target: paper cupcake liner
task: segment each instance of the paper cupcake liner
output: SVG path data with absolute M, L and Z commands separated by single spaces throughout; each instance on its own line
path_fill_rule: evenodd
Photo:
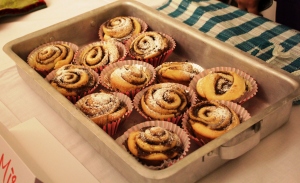
M 241 104 L 245 102 L 255 96 L 258 91 L 257 81 L 248 74 L 236 68 L 228 67 L 216 67 L 214 68 L 206 69 L 202 72 L 194 77 L 190 83 L 189 87 L 193 89 L 199 98 L 200 99 L 202 99 L 197 92 L 196 89 L 197 84 L 198 80 L 204 77 L 210 73 L 212 72 L 221 71 L 232 71 L 236 73 L 243 78 L 247 83 L 249 87 L 250 85 L 250 90 L 245 92 L 242 96 L 235 100 L 232 100 L 232 102 L 235 102 Z
M 113 62 L 114 63 L 120 61 L 124 60 L 125 59 L 127 55 L 127 51 L 124 44 L 120 43 L 121 42 L 114 41 L 110 40 L 112 41 L 97 41 L 86 45 L 79 49 L 74 58 L 73 63 L 73 64 L 77 65 L 81 65 L 81 58 L 80 58 L 83 51 L 89 48 L 91 48 L 95 46 L 101 45 L 105 45 L 107 42 L 111 42 L 115 44 L 116 45 L 119 52 L 120 57 L 119 58 L 117 61 Z M 100 74 L 105 67 L 113 63 L 110 63 L 108 63 L 108 64 L 97 67 L 90 67 L 94 70 L 99 74 Z
M 74 51 L 74 55 L 72 61 L 71 59 L 70 63 L 73 61 L 77 51 L 78 51 L 79 47 L 75 44 L 70 42 L 60 41 L 55 41 L 47 43 L 46 43 L 39 46 L 30 52 L 27 58 L 27 62 L 28 64 L 28 60 L 32 59 L 36 59 L 34 58 L 37 53 L 38 53 L 41 48 L 51 45 L 58 44 L 65 44 L 69 46 L 70 46 L 70 48 Z M 52 68 L 48 70 L 44 70 L 36 68 L 33 67 L 29 65 L 31 67 L 43 77 L 46 77 L 50 72 L 54 70 L 54 68 Z
M 140 23 L 141 27 L 141 33 L 145 32 L 148 28 L 148 25 L 141 19 L 136 17 L 130 16 L 128 17 L 134 18 Z M 100 40 L 104 41 L 104 35 L 103 28 L 102 28 L 104 24 L 110 20 L 110 19 L 106 21 L 102 24 L 101 24 L 98 32 L 99 38 Z M 132 37 L 130 36 L 131 37 L 127 37 L 119 39 L 115 38 L 117 39 L 112 39 L 118 41 L 124 44 Z
M 151 86 L 148 86 L 135 95 L 135 96 L 133 100 L 133 104 L 135 108 L 140 115 L 147 120 L 160 120 L 162 119 L 154 119 L 150 117 L 146 114 L 143 111 L 140 105 L 140 103 L 141 99 L 144 94 Z M 184 89 L 187 93 L 189 97 L 189 101 L 191 107 L 193 105 L 196 103 L 197 99 L 195 92 L 188 87 L 184 85 L 176 83 L 172 83 L 173 84 L 179 86 Z M 183 116 L 186 111 L 185 112 L 178 116 L 173 117 L 164 119 L 162 120 L 167 121 L 178 125 L 181 125 L 181 121 Z M 171 83 L 168 83 L 162 83 L 163 85 L 165 84 L 167 85 Z
M 200 139 L 195 136 L 193 132 L 192 128 L 189 122 L 188 123 L 189 118 L 188 113 L 185 113 L 183 118 L 182 121 L 182 127 L 187 133 L 192 141 L 194 142 L 200 147 L 211 141 L 213 139 L 209 139 L 205 137 L 204 137 Z M 241 122 L 242 123 L 247 120 L 251 118 L 251 116 L 247 110 L 245 108 L 238 104 L 230 101 L 219 100 L 219 101 L 216 100 L 215 102 L 221 103 L 225 105 L 229 108 L 231 109 L 238 115 Z M 241 139 L 245 139 L 244 138 L 240 136 L 239 138 L 232 139 L 230 143 L 233 144 L 237 142 L 241 141 Z M 244 135 L 248 135 L 246 134 L 241 134 Z M 190 107 L 189 110 L 191 109 Z
M 65 96 L 67 99 L 73 103 L 75 103 L 80 99 L 85 96 L 94 92 L 97 87 L 98 87 L 100 82 L 99 78 L 99 74 L 93 70 L 91 68 L 90 70 L 92 74 L 93 74 L 96 79 L 96 83 L 94 87 L 85 92 L 82 93 L 82 94 L 75 96 Z M 53 79 L 55 77 L 57 69 L 52 71 L 45 77 L 46 81 L 50 82 L 52 78 Z
M 183 129 L 176 125 L 172 123 L 170 123 L 166 121 L 146 121 L 142 123 L 140 123 L 130 128 L 121 136 L 116 139 L 116 143 L 129 153 L 131 154 L 126 148 L 124 144 L 125 141 L 127 140 L 130 133 L 138 130 L 144 127 L 153 126 L 159 126 L 165 129 L 172 131 L 178 135 L 181 140 L 181 141 L 183 144 L 184 150 L 180 157 L 176 159 L 172 160 L 165 161 L 164 163 L 159 166 L 153 166 L 143 165 L 146 167 L 150 169 L 158 170 L 166 168 L 172 165 L 186 156 L 190 148 L 190 141 L 189 137 L 185 131 Z M 138 158 L 136 158 L 137 160 L 138 162 Z
M 152 65 L 153 65 L 154 68 L 160 65 L 167 60 L 167 58 L 171 55 L 174 50 L 176 46 L 176 43 L 174 39 L 170 36 L 160 32 L 156 32 L 166 37 L 169 41 L 168 42 L 168 50 L 164 51 L 163 53 L 158 56 L 152 58 L 146 59 L 139 59 L 134 56 L 135 55 L 130 54 L 130 45 L 133 40 L 138 36 L 142 34 L 146 33 L 148 32 L 143 32 L 145 33 L 141 33 L 129 39 L 125 44 L 126 50 L 127 48 L 128 56 L 131 57 L 133 59 L 143 61 L 148 63 Z
M 104 69 L 103 70 L 100 75 L 100 83 L 107 89 L 111 91 L 115 91 L 120 92 L 122 91 L 118 91 L 118 90 L 111 87 L 110 82 L 110 76 L 115 69 L 118 68 L 122 67 L 125 65 L 135 65 L 133 64 L 141 65 L 149 69 L 152 73 L 152 78 L 144 87 L 137 89 L 132 90 L 128 90 L 127 92 L 121 92 L 128 96 L 132 99 L 134 98 L 136 94 L 146 87 L 150 85 L 155 81 L 156 73 L 153 66 L 145 62 L 140 61 L 136 60 L 124 60 L 124 61 L 113 63 L 109 65 Z
M 162 81 L 163 79 L 159 76 L 158 71 L 162 68 L 163 64 L 168 63 L 179 62 L 181 61 L 171 61 L 169 62 L 165 62 L 155 68 L 156 74 L 156 83 L 171 82 L 173 82 L 186 85 L 187 86 L 189 86 L 189 84 L 192 79 L 191 77 L 191 79 L 188 83 L 186 82 L 182 83 L 181 81 L 181 83 L 178 81 L 173 80 L 175 79 L 165 79 L 169 81 Z M 190 62 L 186 62 L 192 65 L 195 70 L 199 71 L 199 73 L 203 71 L 204 70 L 200 65 Z M 197 75 L 196 73 L 195 77 Z

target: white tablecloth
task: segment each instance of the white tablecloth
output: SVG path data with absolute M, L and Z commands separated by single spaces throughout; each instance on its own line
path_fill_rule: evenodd
M 36 118 L 67 150 L 101 182 L 129 182 L 117 171 L 100 155 L 38 96 L 34 91 L 29 88 L 19 76 L 13 61 L 1 49 L 0 54 L 1 63 L 0 70 L 0 120 L 6 127 L 11 128 L 32 118 Z M 292 109 L 290 119 L 285 125 L 264 139 L 252 150 L 241 157 L 229 162 L 220 168 L 198 182 L 227 182 L 225 183 L 245 182 L 250 183 L 265 182 L 284 182 L 295 183 L 300 180 L 300 159 L 298 156 L 300 149 L 300 125 L 298 125 L 300 118 L 300 106 L 294 106 Z M 62 0 L 46 0 L 48 7 L 44 9 L 25 15 L 19 17 L 7 18 L 0 21 L 0 46 L 1 48 L 8 42 L 32 32 L 46 27 L 106 4 L 113 1 L 109 0 Z M 163 1 L 141 1 L 150 6 L 155 6 Z

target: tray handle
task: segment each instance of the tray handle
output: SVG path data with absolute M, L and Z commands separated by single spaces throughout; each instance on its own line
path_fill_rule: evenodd
M 250 150 L 256 146 L 260 141 L 260 127 L 261 121 L 260 121 L 254 125 L 251 130 L 253 132 L 254 130 L 254 134 L 247 138 L 237 144 L 230 146 L 220 146 L 219 149 L 219 155 L 221 159 L 227 160 L 234 159 L 242 155 Z

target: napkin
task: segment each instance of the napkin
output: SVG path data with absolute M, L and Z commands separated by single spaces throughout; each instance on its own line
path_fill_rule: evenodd
M 1 0 L 0 3 L 0 18 L 10 16 L 16 16 L 25 14 L 47 7 L 46 2 L 43 0 Z

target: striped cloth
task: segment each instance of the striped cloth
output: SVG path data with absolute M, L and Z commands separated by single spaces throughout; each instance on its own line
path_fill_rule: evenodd
M 169 0 L 165 4 L 157 8 L 157 10 L 172 17 L 177 20 L 182 22 L 209 35 L 252 55 L 266 62 L 282 69 L 299 77 L 300 79 L 300 32 L 283 25 L 273 22 L 266 18 L 251 14 L 234 7 L 215 0 Z M 300 95 L 299 98 L 295 99 L 294 104 L 300 104 Z

